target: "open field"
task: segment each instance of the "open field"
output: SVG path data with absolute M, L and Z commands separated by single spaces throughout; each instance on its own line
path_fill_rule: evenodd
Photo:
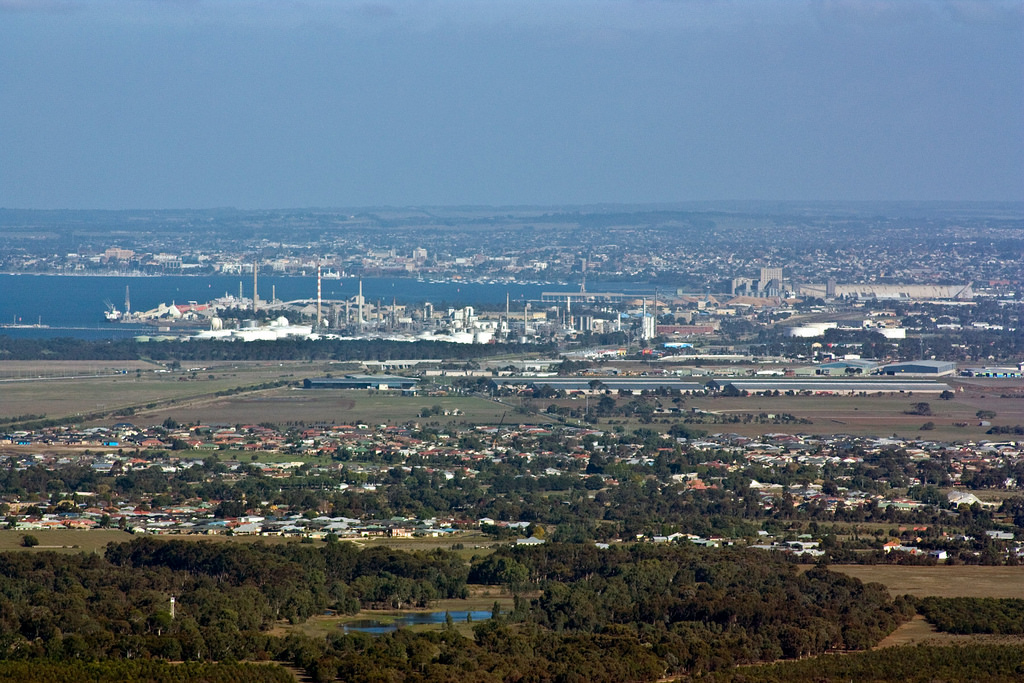
M 17 361 L 6 360 L 0 363 L 0 381 L 13 380 L 17 381 L 50 378 L 96 375 L 109 375 L 126 371 L 134 373 L 137 369 L 146 372 L 163 366 L 158 363 L 143 361 Z
M 1014 425 L 1024 423 L 1024 401 L 1018 398 L 1003 398 L 987 395 L 983 398 L 962 396 L 946 401 L 935 396 L 885 395 L 881 396 L 759 397 L 696 399 L 687 402 L 686 406 L 728 414 L 741 413 L 789 413 L 798 418 L 810 419 L 814 424 L 771 425 L 751 424 L 722 425 L 709 431 L 733 431 L 740 434 L 751 435 L 774 431 L 796 431 L 815 434 L 848 433 L 858 435 L 892 435 L 943 440 L 973 440 L 994 438 L 985 434 L 989 427 L 980 425 L 975 413 L 980 410 L 992 410 L 998 415 L 991 423 Z M 905 413 L 917 402 L 928 402 L 932 415 L 910 415 Z M 934 430 L 920 430 L 927 421 L 934 423 Z
M 921 615 L 917 615 L 910 620 L 901 625 L 893 632 L 879 643 L 875 649 L 919 644 L 940 645 L 994 644 L 1005 644 L 1024 645 L 1024 636 L 984 634 L 955 634 L 939 632 Z
M 88 552 L 102 553 L 108 544 L 130 541 L 134 536 L 126 531 L 115 529 L 90 529 L 86 530 L 66 529 L 20 531 L 16 530 L 0 529 L 0 551 L 16 550 L 30 552 L 56 551 L 69 553 Z M 238 536 L 234 537 L 219 535 L 172 535 L 160 537 L 166 540 L 178 540 L 195 542 L 234 543 L 254 543 L 261 542 L 267 544 L 298 543 L 299 539 L 279 537 Z M 21 537 L 27 534 L 35 536 L 41 544 L 31 549 L 21 546 Z
M 28 414 L 45 414 L 47 418 L 60 418 L 85 414 L 133 409 L 146 421 L 153 421 L 145 412 L 146 406 L 169 400 L 182 401 L 209 399 L 216 392 L 281 380 L 300 380 L 320 373 L 320 367 L 306 363 L 276 363 L 243 363 L 211 365 L 192 372 L 159 373 L 143 372 L 137 375 L 133 372 L 119 376 L 6 382 L 0 391 L 0 416 L 14 416 Z M 106 424 L 117 420 L 107 419 L 100 422 Z
M 886 586 L 892 595 L 909 594 L 914 596 L 1018 598 L 1024 598 L 1024 567 L 956 565 L 949 566 L 943 565 L 928 567 L 885 565 L 832 565 L 829 569 L 869 582 L 878 582 Z
M 857 435 L 897 436 L 935 440 L 1001 440 L 999 436 L 987 435 L 988 426 L 981 425 L 976 413 L 980 410 L 990 410 L 998 415 L 990 421 L 995 425 L 1024 425 L 1024 399 L 1018 398 L 1024 390 L 1024 382 L 1013 380 L 968 383 L 950 380 L 951 385 L 967 387 L 952 400 L 943 400 L 934 395 L 805 396 L 685 397 L 680 405 L 673 403 L 671 398 L 651 397 L 665 408 L 680 407 L 687 413 L 693 409 L 710 412 L 707 423 L 689 425 L 709 433 L 728 432 L 751 436 L 774 432 L 819 434 L 823 435 L 841 433 Z M 655 415 L 652 423 L 645 424 L 636 419 L 619 417 L 600 418 L 598 428 L 620 425 L 628 431 L 643 427 L 663 430 L 678 421 L 678 417 Z M 762 414 L 788 414 L 810 420 L 812 424 L 788 423 L 772 424 L 729 422 L 730 417 Z M 560 407 L 585 408 L 584 398 L 534 399 L 533 406 L 542 410 L 552 403 Z M 917 402 L 928 402 L 932 415 L 914 415 L 905 413 Z M 933 422 L 934 430 L 921 430 L 925 422 Z M 628 397 L 618 399 L 619 405 L 634 399 Z M 570 417 L 569 424 L 578 422 Z
M 544 419 L 535 415 L 523 415 L 493 401 L 476 397 L 403 396 L 393 392 L 370 392 L 363 390 L 333 390 L 280 388 L 255 395 L 242 395 L 215 399 L 194 407 L 169 407 L 153 411 L 149 421 L 160 422 L 167 416 L 181 422 L 203 421 L 228 424 L 270 422 L 281 425 L 291 422 L 350 424 L 364 423 L 372 426 L 417 421 L 423 424 L 497 424 L 505 413 L 505 424 L 533 423 Z M 434 415 L 420 419 L 420 411 L 436 406 L 450 411 L 458 409 L 459 415 Z
M 171 373 L 152 373 L 154 365 L 140 362 L 38 361 L 14 362 L 0 362 L 0 417 L 33 414 L 57 418 L 100 412 L 135 410 L 132 420 L 149 425 L 171 417 L 180 422 L 250 423 L 275 422 L 394 424 L 412 420 L 442 425 L 451 423 L 496 424 L 505 416 L 505 424 L 554 422 L 554 416 L 519 412 L 520 398 L 505 398 L 502 403 L 476 397 L 402 396 L 396 393 L 353 390 L 303 390 L 283 388 L 223 397 L 212 395 L 220 391 L 282 380 L 298 381 L 327 372 L 347 372 L 350 368 L 328 363 L 288 362 L 196 362 L 196 370 Z M 815 434 L 893 435 L 941 440 L 969 440 L 992 439 L 975 414 L 981 409 L 996 412 L 992 425 L 1024 425 L 1024 380 L 941 378 L 960 390 L 951 401 L 933 395 L 726 397 L 686 397 L 680 405 L 667 398 L 651 397 L 663 406 L 709 411 L 717 415 L 719 421 L 692 425 L 709 433 L 730 432 L 751 436 L 772 432 L 797 432 Z M 812 424 L 786 423 L 781 424 L 727 423 L 728 417 L 762 413 L 787 414 L 811 420 Z M 644 427 L 664 430 L 678 419 L 664 415 L 647 425 L 634 418 L 600 418 L 598 428 L 619 425 L 628 430 Z M 586 399 L 532 399 L 533 410 L 545 410 L 549 404 L 582 409 Z M 422 409 L 436 406 L 461 413 L 418 418 Z M 909 415 L 905 412 L 917 402 L 928 402 L 932 415 Z M 128 371 L 116 376 L 69 378 L 115 371 Z M 97 424 L 109 424 L 119 419 L 108 417 Z M 932 430 L 919 429 L 927 422 L 935 423 Z M 620 405 L 633 397 L 618 398 Z
M 0 529 L 0 552 L 12 550 L 31 552 L 53 551 L 73 553 L 82 552 L 102 552 L 109 543 L 127 542 L 134 536 L 120 529 L 90 529 L 86 530 L 70 529 L 36 530 L 28 531 Z M 444 538 L 376 538 L 358 539 L 354 541 L 359 547 L 383 546 L 408 551 L 427 551 L 440 548 L 450 550 L 455 543 L 462 543 L 463 549 L 455 551 L 468 562 L 473 555 L 486 555 L 492 552 L 490 545 L 497 543 L 493 538 L 477 531 L 471 531 Z M 159 537 L 165 540 L 223 543 L 262 543 L 271 545 L 301 542 L 296 538 L 269 536 L 179 535 L 168 535 Z M 22 546 L 21 539 L 26 534 L 35 536 L 41 544 L 31 549 Z M 324 541 L 315 541 L 318 545 Z
M 33 553 L 49 551 L 68 553 L 101 553 L 109 543 L 130 541 L 132 536 L 125 531 L 114 529 L 73 530 L 69 529 L 30 531 L 22 531 L 4 529 L 0 531 L 0 551 L 18 550 Z M 29 549 L 22 546 L 22 538 L 25 534 L 35 536 L 39 541 L 39 546 Z

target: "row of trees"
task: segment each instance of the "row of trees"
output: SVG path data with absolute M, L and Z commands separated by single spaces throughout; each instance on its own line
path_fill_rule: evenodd
M 24 683 L 64 683 L 68 681 L 87 681 L 91 683 L 194 683 L 198 681 L 205 683 L 293 683 L 295 678 L 281 666 L 264 664 L 187 662 L 178 664 L 155 660 L 135 661 L 117 661 L 109 660 L 96 662 L 23 660 L 19 661 L 0 661 L 0 680 Z
M 1021 679 L 1024 648 L 1018 645 L 987 645 L 974 644 L 958 646 L 931 646 L 895 647 L 838 656 L 827 656 L 791 662 L 717 672 L 707 677 L 708 683 L 819 683 L 823 681 L 873 681 L 877 683 L 895 683 L 943 681 L 986 681 L 990 683 L 1012 683 Z

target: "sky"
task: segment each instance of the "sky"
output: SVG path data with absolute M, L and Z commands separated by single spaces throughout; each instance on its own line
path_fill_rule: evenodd
M 0 207 L 52 209 L 273 208 L 380 206 L 630 204 L 728 200 L 1024 200 L 1024 0 L 352 0 L 0 0 Z

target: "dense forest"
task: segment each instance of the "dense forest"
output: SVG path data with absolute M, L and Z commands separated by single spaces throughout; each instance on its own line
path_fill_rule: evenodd
M 959 634 L 995 634 L 1024 635 L 1024 600 L 1020 599 L 973 598 L 961 597 L 951 598 L 927 597 L 920 600 L 917 610 L 940 631 Z
M 749 663 L 871 647 L 914 612 L 912 600 L 891 599 L 885 589 L 817 567 L 802 573 L 793 565 L 751 550 L 639 545 L 602 549 L 590 544 L 553 544 L 536 547 L 506 547 L 467 563 L 450 551 L 408 552 L 379 548 L 361 550 L 349 543 L 267 545 L 168 541 L 142 538 L 110 546 L 105 555 L 0 553 L 0 654 L 9 659 L 75 660 L 160 658 L 171 660 L 290 660 L 320 680 L 565 680 L 598 681 L 651 680 L 667 673 L 699 673 Z M 514 609 L 477 625 L 472 639 L 452 629 L 429 633 L 396 632 L 376 638 L 339 631 L 325 639 L 268 635 L 271 627 L 329 611 L 354 613 L 361 607 L 423 607 L 435 599 L 465 596 L 467 581 L 500 585 L 538 597 L 516 598 Z M 170 610 L 170 597 L 177 598 L 173 617 Z

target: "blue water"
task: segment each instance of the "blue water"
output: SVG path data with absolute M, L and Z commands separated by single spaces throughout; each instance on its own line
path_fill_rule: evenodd
M 426 613 L 411 613 L 397 617 L 391 622 L 384 623 L 374 619 L 363 619 L 350 622 L 342 626 L 345 632 L 360 632 L 378 635 L 394 631 L 401 627 L 423 624 L 443 624 L 446 620 L 446 614 L 450 614 L 452 621 L 456 623 L 467 621 L 467 616 L 471 616 L 473 622 L 484 621 L 491 618 L 491 611 L 453 611 L 447 612 L 442 611 Z
M 240 282 L 246 297 L 252 296 L 252 276 L 157 276 L 151 277 L 23 275 L 0 275 L 0 323 L 41 324 L 46 328 L 0 328 L 0 335 L 25 338 L 71 337 L 87 339 L 112 339 L 130 337 L 144 330 L 152 334 L 152 327 L 104 323 L 105 300 L 123 310 L 125 287 L 129 285 L 132 311 L 150 310 L 162 303 L 185 303 L 192 300 L 202 303 L 227 294 L 238 296 Z M 367 278 L 362 281 L 365 299 L 387 303 L 419 304 L 429 301 L 439 308 L 450 305 L 504 304 L 507 292 L 513 302 L 539 299 L 542 291 L 572 290 L 579 285 L 535 284 L 497 284 L 462 282 L 434 282 L 403 278 Z M 316 277 L 278 277 L 266 275 L 259 278 L 260 299 L 269 300 L 273 286 L 278 300 L 312 299 L 316 297 Z M 358 279 L 322 280 L 323 299 L 346 299 L 358 294 Z

